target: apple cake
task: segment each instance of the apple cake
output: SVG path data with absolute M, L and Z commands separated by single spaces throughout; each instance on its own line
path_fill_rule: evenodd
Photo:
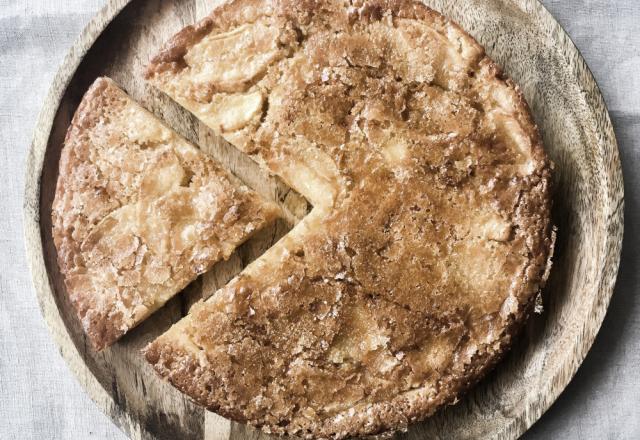
M 550 220 L 550 163 L 521 91 L 459 26 L 419 2 L 408 0 L 234 0 L 215 9 L 206 19 L 179 32 L 150 63 L 146 78 L 227 140 L 307 198 L 314 210 L 284 239 L 145 349 L 145 356 L 159 374 L 203 406 L 226 417 L 262 428 L 265 432 L 313 438 L 338 438 L 378 434 L 401 429 L 452 402 L 498 361 L 529 314 L 546 275 L 553 242 Z
M 99 78 L 85 95 L 68 130 L 61 156 L 59 177 L 52 212 L 54 241 L 69 297 L 93 346 L 100 350 L 110 345 L 160 307 L 200 274 L 208 270 L 216 262 L 229 257 L 236 247 L 279 214 L 279 209 L 244 186 L 234 183 L 226 172 L 210 158 L 167 127 L 127 96 L 111 79 Z

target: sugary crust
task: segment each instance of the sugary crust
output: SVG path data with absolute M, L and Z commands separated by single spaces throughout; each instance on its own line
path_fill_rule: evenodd
M 235 247 L 277 216 L 277 209 L 244 187 L 234 186 L 224 171 L 201 152 L 163 125 L 144 109 L 136 104 L 109 79 L 100 77 L 85 95 L 71 123 L 61 155 L 60 170 L 52 212 L 54 242 L 58 251 L 58 261 L 70 297 L 89 339 L 97 350 L 107 347 L 140 322 L 217 261 L 228 257 Z
M 251 154 L 313 202 L 316 214 L 240 277 L 147 347 L 144 354 L 159 374 L 202 405 L 226 417 L 258 426 L 267 432 L 313 438 L 345 438 L 398 431 L 455 401 L 501 359 L 530 313 L 546 274 L 553 243 L 550 216 L 551 165 L 522 92 L 460 27 L 417 1 L 233 1 L 214 11 L 205 21 L 178 34 L 150 64 L 146 77 L 245 152 Z M 226 131 L 216 113 L 230 109 L 216 101 L 222 94 L 257 94 L 268 103 L 252 118 L 244 118 L 241 128 Z M 236 67 L 219 41 L 230 41 L 247 67 L 231 90 L 216 69 Z M 256 48 L 252 39 L 259 26 L 277 35 L 278 46 Z M 208 68 L 198 55 L 206 50 Z
M 299 427 L 294 432 L 297 437 L 311 439 L 329 439 L 358 437 L 377 438 L 387 438 L 397 432 L 402 432 L 408 429 L 409 424 L 421 421 L 432 415 L 439 409 L 445 406 L 456 404 L 462 396 L 499 363 L 512 345 L 513 338 L 517 335 L 533 310 L 534 300 L 529 304 L 525 305 L 519 313 L 513 316 L 500 337 L 496 341 L 500 348 L 498 350 L 486 351 L 477 355 L 464 373 L 441 381 L 439 390 L 434 398 L 399 396 L 390 401 L 369 406 L 365 410 L 338 416 L 331 420 Z M 165 343 L 157 341 L 148 346 L 144 353 L 147 360 L 159 375 L 191 398 L 197 403 L 222 416 L 238 422 L 251 424 L 269 434 L 284 435 L 295 435 L 285 427 L 261 424 L 246 417 L 241 410 L 219 404 L 228 397 L 215 391 L 222 389 L 223 385 L 211 370 L 203 367 L 201 361 L 174 342 Z

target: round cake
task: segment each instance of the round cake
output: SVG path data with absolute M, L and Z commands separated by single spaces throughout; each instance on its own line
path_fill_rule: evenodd
M 403 429 L 455 401 L 500 359 L 529 315 L 545 278 L 553 244 L 550 217 L 550 164 L 521 91 L 485 53 L 482 47 L 456 24 L 420 3 L 412 1 L 268 0 L 235 0 L 220 7 L 203 21 L 178 33 L 152 62 L 146 74 L 150 82 L 184 106 L 218 134 L 286 182 L 311 202 L 314 210 L 279 243 L 146 348 L 145 355 L 158 373 L 200 404 L 228 418 L 261 427 L 265 432 L 313 438 L 338 438 L 379 434 Z

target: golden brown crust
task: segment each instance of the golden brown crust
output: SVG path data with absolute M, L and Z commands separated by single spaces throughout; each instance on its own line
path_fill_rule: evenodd
M 169 44 L 149 68 L 147 78 L 240 149 L 252 155 L 311 201 L 315 210 L 289 236 L 146 349 L 146 357 L 160 375 L 201 404 L 225 416 L 261 427 L 266 432 L 314 438 L 343 438 L 399 430 L 454 401 L 500 359 L 527 318 L 543 280 L 552 244 L 550 220 L 550 164 L 522 93 L 485 54 L 476 41 L 440 14 L 415 1 L 236 0 L 213 12 L 209 18 Z
M 110 345 L 216 262 L 229 256 L 233 249 L 266 223 L 274 220 L 277 211 L 244 187 L 236 187 L 213 161 L 169 129 L 131 100 L 110 79 L 100 78 L 92 86 L 80 104 L 67 134 L 60 162 L 60 173 L 52 212 L 54 241 L 58 252 L 58 259 L 70 299 L 77 311 L 86 333 L 96 349 L 100 350 Z

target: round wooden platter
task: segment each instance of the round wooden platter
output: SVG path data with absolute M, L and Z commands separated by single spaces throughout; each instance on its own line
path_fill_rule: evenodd
M 181 28 L 203 17 L 219 2 L 215 0 L 111 0 L 90 23 L 65 60 L 53 84 L 41 114 L 28 161 L 25 212 L 26 241 L 34 282 L 43 315 L 64 359 L 97 405 L 132 439 L 237 439 L 267 437 L 250 428 L 227 421 L 194 405 L 171 386 L 158 379 L 140 355 L 140 349 L 184 315 L 195 300 L 222 285 L 279 238 L 307 211 L 307 203 L 276 179 L 263 174 L 255 164 L 222 141 L 167 98 L 145 84 L 140 72 L 162 43 Z M 91 82 L 99 75 L 110 75 L 136 99 L 177 130 L 217 158 L 240 179 L 276 201 L 290 213 L 289 224 L 280 223 L 244 245 L 228 262 L 222 263 L 110 349 L 98 354 L 90 349 L 65 294 L 52 243 L 50 214 L 63 138 L 74 111 Z M 601 94 L 582 57 L 556 21 L 536 0 L 469 0 L 462 2 L 431 0 L 426 3 L 450 17 L 478 39 L 523 90 L 541 130 L 548 153 L 555 163 L 554 219 L 559 229 L 552 276 L 544 292 L 544 313 L 533 317 L 505 361 L 458 404 L 411 428 L 405 438 L 477 439 L 481 438 L 516 439 L 546 411 L 570 381 L 588 351 L 604 318 L 617 274 L 623 230 L 623 182 L 614 132 Z

